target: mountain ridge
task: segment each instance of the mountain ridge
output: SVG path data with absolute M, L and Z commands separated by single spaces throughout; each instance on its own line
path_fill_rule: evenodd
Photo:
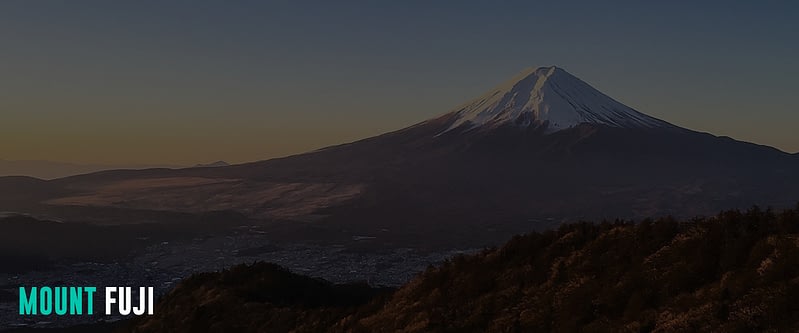
M 133 169 L 141 169 L 163 167 L 176 168 L 177 166 L 170 165 L 166 166 L 154 165 L 131 165 L 127 166 L 121 165 L 93 164 L 85 164 L 65 162 L 40 160 L 8 160 L 0 159 L 0 177 L 13 176 L 28 176 L 46 180 L 55 179 L 84 174 L 110 170 Z

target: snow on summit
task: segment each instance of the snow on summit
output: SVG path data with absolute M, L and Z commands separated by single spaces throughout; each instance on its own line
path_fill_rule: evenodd
M 480 97 L 465 104 L 454 111 L 454 120 L 447 131 L 457 128 L 471 129 L 476 128 L 492 128 L 504 125 L 511 125 L 523 127 L 534 126 L 545 126 L 548 133 L 570 128 L 582 123 L 591 123 L 624 128 L 639 128 L 672 127 L 669 123 L 646 115 L 626 106 L 603 94 L 586 83 L 558 67 L 553 66 L 528 69 Z

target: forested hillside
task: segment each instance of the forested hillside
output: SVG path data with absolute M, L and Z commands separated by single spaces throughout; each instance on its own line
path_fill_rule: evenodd
M 225 272 L 201 274 L 188 279 L 158 303 L 156 315 L 131 324 L 136 332 L 180 331 L 359 332 L 706 332 L 796 331 L 799 327 L 799 222 L 799 205 L 796 209 L 779 212 L 754 208 L 744 212 L 728 211 L 713 217 L 682 221 L 667 218 L 633 223 L 624 221 L 568 224 L 551 231 L 515 237 L 501 248 L 488 250 L 476 255 L 456 257 L 439 267 L 432 267 L 396 291 L 380 290 L 361 285 L 339 286 L 299 276 L 267 264 L 237 267 Z

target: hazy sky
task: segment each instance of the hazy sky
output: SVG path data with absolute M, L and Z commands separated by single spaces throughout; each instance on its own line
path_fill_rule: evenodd
M 733 1 L 699 4 L 694 1 L 584 1 L 214 1 L 5 1 L 0 1 L 0 159 L 37 159 L 106 164 L 191 164 L 222 159 L 231 162 L 243 162 L 300 152 L 393 130 L 436 116 L 504 81 L 526 67 L 558 65 L 616 99 L 640 111 L 688 128 L 770 145 L 792 152 L 799 151 L 799 88 L 799 6 L 797 2 Z

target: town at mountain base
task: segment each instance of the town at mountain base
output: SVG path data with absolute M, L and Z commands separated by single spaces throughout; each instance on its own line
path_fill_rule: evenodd
M 432 267 L 396 291 L 368 287 L 364 285 L 335 285 L 290 273 L 276 266 L 262 263 L 238 266 L 226 271 L 192 276 L 158 302 L 156 315 L 131 322 L 121 332 L 232 332 L 658 332 L 787 332 L 799 329 L 799 254 L 799 207 L 794 209 L 782 211 L 764 210 L 756 207 L 746 211 L 727 211 L 712 217 L 680 221 L 669 218 L 632 223 L 623 221 L 566 224 L 555 230 L 515 237 L 500 248 L 486 250 L 478 254 L 455 257 L 439 267 Z

